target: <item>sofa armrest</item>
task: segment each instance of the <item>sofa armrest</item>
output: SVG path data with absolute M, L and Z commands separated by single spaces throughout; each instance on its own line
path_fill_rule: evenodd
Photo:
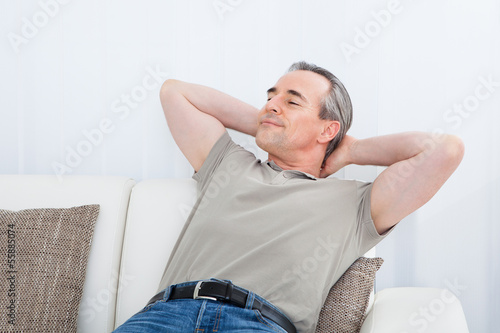
M 412 333 L 416 332 L 437 333 L 447 332 L 462 333 L 469 333 L 463 310 L 459 299 L 447 289 L 425 288 L 413 288 L 391 288 L 385 289 L 375 294 L 374 304 L 366 316 L 363 324 L 360 333 L 388 333 L 392 332 L 403 333 Z

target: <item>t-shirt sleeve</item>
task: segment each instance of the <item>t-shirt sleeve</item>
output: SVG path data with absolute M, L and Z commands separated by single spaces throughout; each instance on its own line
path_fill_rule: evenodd
M 368 183 L 358 182 L 357 187 L 358 209 L 358 246 L 359 254 L 361 255 L 365 253 L 377 244 L 383 239 L 392 231 L 394 226 L 382 235 L 379 234 L 376 229 L 371 214 L 371 195 L 373 183 Z
M 193 174 L 192 178 L 198 182 L 198 189 L 202 189 L 209 181 L 211 176 L 217 169 L 220 165 L 225 156 L 229 155 L 229 152 L 238 147 L 232 140 L 227 130 L 224 133 L 216 142 L 209 153 L 206 159 L 198 171 Z

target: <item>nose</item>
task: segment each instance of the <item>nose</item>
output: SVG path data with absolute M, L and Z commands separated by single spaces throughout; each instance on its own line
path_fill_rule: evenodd
M 271 113 L 281 114 L 281 108 L 278 101 L 278 96 L 273 96 L 266 104 L 266 111 L 270 112 Z

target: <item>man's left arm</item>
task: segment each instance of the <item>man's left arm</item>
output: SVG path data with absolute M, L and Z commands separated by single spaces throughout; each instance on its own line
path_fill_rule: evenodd
M 443 134 L 439 135 L 417 132 L 409 132 L 359 140 L 347 135 L 328 159 L 322 169 L 321 176 L 326 176 L 333 173 L 349 164 L 388 166 L 374 181 L 371 196 L 371 215 L 378 233 L 382 234 L 430 200 L 452 174 L 461 162 L 464 152 L 463 142 L 456 136 Z

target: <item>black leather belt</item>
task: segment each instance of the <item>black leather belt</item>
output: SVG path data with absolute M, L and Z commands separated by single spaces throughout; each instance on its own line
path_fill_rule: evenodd
M 231 282 L 208 280 L 206 281 L 199 281 L 196 285 L 180 286 L 174 286 L 170 294 L 169 300 L 178 299 L 208 299 L 227 302 L 240 307 L 245 307 L 248 295 L 248 291 L 235 287 Z M 288 333 L 296 333 L 296 329 L 292 322 L 281 313 L 255 297 L 252 309 L 259 310 L 263 317 L 271 320 L 285 329 Z M 163 299 L 164 295 L 164 290 L 154 296 L 148 303 L 148 305 Z

